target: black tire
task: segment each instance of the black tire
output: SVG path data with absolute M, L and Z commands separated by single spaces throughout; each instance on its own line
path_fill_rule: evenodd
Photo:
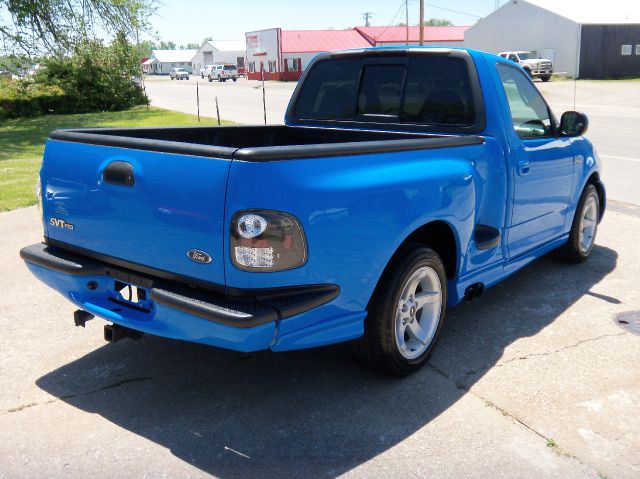
M 365 367 L 397 376 L 406 376 L 416 371 L 426 363 L 437 341 L 445 319 L 447 300 L 447 280 L 444 265 L 439 255 L 428 248 L 416 244 L 397 255 L 392 261 L 380 281 L 367 308 L 368 314 L 365 320 L 365 335 L 352 343 L 352 350 L 357 361 Z M 434 335 L 426 350 L 416 359 L 407 359 L 401 353 L 396 340 L 396 314 L 403 288 L 413 273 L 425 266 L 432 268 L 438 276 L 441 288 L 441 305 L 439 311 L 439 321 Z
M 544 75 L 540 77 L 543 82 L 547 82 L 551 79 L 551 75 Z
M 529 77 L 532 77 L 532 71 L 528 68 L 524 68 L 525 71 Z
M 575 212 L 569 236 L 567 243 L 557 250 L 557 258 L 574 263 L 580 263 L 587 259 L 590 255 L 593 249 L 597 232 L 600 209 L 600 201 L 596 187 L 592 184 L 587 184 L 582 193 Z M 587 204 L 590 200 L 595 201 L 597 218 L 592 236 L 591 245 L 585 249 L 581 244 L 581 232 L 582 218 L 584 217 Z
M 233 79 L 233 82 L 236 82 L 237 80 L 237 79 L 235 76 Z
M 174 79 L 174 78 L 170 76 L 170 80 L 173 81 Z
M 210 82 L 214 81 L 213 80 L 211 76 L 208 76 L 208 81 Z
M 218 82 L 222 82 L 222 79 L 220 75 L 218 75 Z
M 204 74 L 201 74 L 201 79 L 204 79 Z

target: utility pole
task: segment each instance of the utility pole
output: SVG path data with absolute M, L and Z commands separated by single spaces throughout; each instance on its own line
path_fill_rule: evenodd
M 419 45 L 422 46 L 424 45 L 424 0 L 420 0 L 420 24 Z
M 409 43 L 409 21 L 408 4 L 408 0 L 405 0 L 405 10 L 406 30 L 406 44 L 408 47 Z
M 373 14 L 370 12 L 364 12 L 362 15 L 365 20 L 365 27 L 370 27 L 370 23 L 369 19 L 371 18 Z

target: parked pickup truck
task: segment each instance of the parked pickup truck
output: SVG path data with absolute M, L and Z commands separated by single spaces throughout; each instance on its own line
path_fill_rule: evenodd
M 78 129 L 53 131 L 47 143 L 39 179 L 45 242 L 26 247 L 20 253 L 34 275 L 78 306 L 74 320 L 81 325 L 95 314 L 114 324 L 105 326 L 105 337 L 111 341 L 143 332 L 242 351 L 303 349 L 351 340 L 356 357 L 366 365 L 400 375 L 414 371 L 426 361 L 443 326 L 447 307 L 473 297 L 551 250 L 576 263 L 589 257 L 606 202 L 597 156 L 586 137 L 587 119 L 581 112 L 565 112 L 559 123 L 523 68 L 500 57 L 471 50 L 416 48 L 378 48 L 320 54 L 307 69 L 288 106 L 285 125 Z
M 549 81 L 553 73 L 553 65 L 550 60 L 541 58 L 534 52 L 528 51 L 513 51 L 511 52 L 502 52 L 498 55 L 518 64 L 524 69 L 527 74 L 533 78 L 539 78 L 545 82 Z

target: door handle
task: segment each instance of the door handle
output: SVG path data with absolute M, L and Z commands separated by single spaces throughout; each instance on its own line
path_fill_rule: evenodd
M 531 166 L 530 161 L 526 160 L 522 160 L 518 162 L 518 174 L 521 176 L 527 175 L 529 174 L 531 170 Z
M 130 187 L 134 186 L 135 181 L 133 167 L 130 163 L 122 161 L 113 161 L 104 169 L 102 177 L 105 182 L 116 185 Z

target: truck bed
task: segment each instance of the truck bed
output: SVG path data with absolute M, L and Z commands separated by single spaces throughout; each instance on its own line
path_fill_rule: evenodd
M 281 125 L 277 126 L 224 126 L 182 127 L 120 128 L 107 128 L 58 130 L 51 133 L 50 138 L 54 140 L 153 151 L 249 161 L 285 160 L 289 159 L 374 153 L 441 148 L 479 144 L 483 142 L 482 137 L 465 135 L 444 135 L 390 132 L 384 131 L 310 127 Z

